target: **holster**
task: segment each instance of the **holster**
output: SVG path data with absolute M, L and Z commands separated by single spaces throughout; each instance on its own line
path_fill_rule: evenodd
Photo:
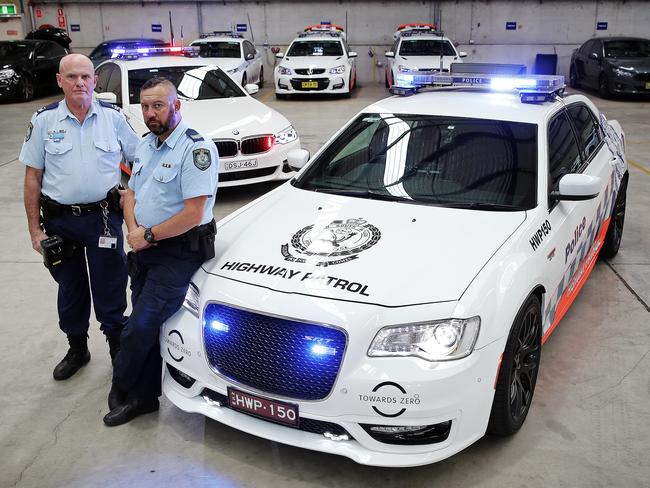
M 127 252 L 127 268 L 128 274 L 132 281 L 138 277 L 140 273 L 140 268 L 138 264 L 136 255 L 133 251 Z
M 216 232 L 216 224 L 214 220 L 209 223 L 197 228 L 198 232 L 198 249 L 203 260 L 205 261 L 215 257 L 215 245 L 214 247 Z

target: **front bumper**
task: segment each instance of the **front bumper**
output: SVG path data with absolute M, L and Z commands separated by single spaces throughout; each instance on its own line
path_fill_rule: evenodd
M 19 79 L 15 77 L 10 79 L 0 80 L 0 98 L 12 98 L 12 99 L 17 97 L 19 92 L 18 87 L 18 83 Z
M 161 333 L 161 353 L 165 362 L 163 390 L 169 400 L 184 411 L 199 413 L 248 433 L 267 439 L 302 448 L 345 456 L 361 464 L 396 467 L 423 465 L 444 459 L 467 447 L 485 434 L 494 393 L 494 385 L 498 362 L 504 346 L 502 341 L 495 342 L 473 352 L 469 357 L 456 361 L 434 364 L 415 358 L 368 358 L 365 353 L 369 344 L 350 343 L 337 380 L 329 396 L 319 401 L 305 401 L 278 397 L 237 384 L 213 372 L 207 364 L 197 319 L 183 309 L 166 323 Z M 325 435 L 278 424 L 231 409 L 224 400 L 218 406 L 212 397 L 204 398 L 207 389 L 226 399 L 229 386 L 261 397 L 298 405 L 300 420 L 305 423 L 321 422 L 341 427 L 352 437 L 348 440 L 337 440 Z M 421 445 L 396 445 L 376 440 L 360 425 L 404 426 L 444 424 L 451 421 L 451 426 L 443 441 Z M 174 378 L 167 364 L 191 377 L 193 382 L 184 386 Z
M 307 95 L 314 94 L 340 94 L 350 92 L 349 79 L 350 73 L 346 72 L 342 74 L 323 74 L 311 76 L 291 75 L 275 75 L 275 94 L 303 94 Z
M 650 74 L 637 74 L 629 77 L 625 76 L 612 76 L 610 79 L 610 89 L 613 93 L 622 94 L 650 94 Z
M 282 181 L 290 178 L 296 173 L 288 167 L 287 154 L 291 149 L 300 149 L 300 141 L 297 139 L 289 143 L 281 145 L 276 144 L 270 151 L 261 154 L 243 155 L 239 153 L 232 157 L 219 157 L 219 187 L 228 187 L 272 181 Z M 256 166 L 250 167 L 251 161 L 255 161 Z

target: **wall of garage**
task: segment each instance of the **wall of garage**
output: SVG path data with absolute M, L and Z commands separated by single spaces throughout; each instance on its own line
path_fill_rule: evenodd
M 270 47 L 276 46 L 284 50 L 295 34 L 307 25 L 327 21 L 347 27 L 349 44 L 358 54 L 358 78 L 361 83 L 383 82 L 384 53 L 392 43 L 392 35 L 398 22 L 436 22 L 446 35 L 459 44 L 459 49 L 468 53 L 467 62 L 504 62 L 525 64 L 532 72 L 536 54 L 558 54 L 558 73 L 567 75 L 570 56 L 574 49 L 591 37 L 624 35 L 650 37 L 650 9 L 647 1 L 578 1 L 522 0 L 517 2 L 481 0 L 467 1 L 243 1 L 142 1 L 138 3 L 127 3 L 120 0 L 106 1 L 100 3 L 81 0 L 44 0 L 33 4 L 41 13 L 35 24 L 50 23 L 56 25 L 59 20 L 58 9 L 64 8 L 66 26 L 73 41 L 72 50 L 87 52 L 103 40 L 120 37 L 170 37 L 169 11 L 172 15 L 174 32 L 177 43 L 181 41 L 181 28 L 185 45 L 198 37 L 200 32 L 229 29 L 238 24 L 250 24 L 245 34 L 265 53 L 268 74 L 275 62 Z M 607 22 L 606 30 L 596 30 L 598 22 Z M 506 29 L 506 22 L 516 22 L 516 29 Z M 161 26 L 161 32 L 152 32 L 153 24 Z

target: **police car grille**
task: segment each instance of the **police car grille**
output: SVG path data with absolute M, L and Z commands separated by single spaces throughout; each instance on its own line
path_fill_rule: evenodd
M 236 141 L 232 140 L 214 140 L 218 150 L 219 157 L 221 158 L 232 157 L 236 155 L 238 150 Z
M 207 304 L 204 312 L 203 335 L 208 363 L 215 372 L 235 382 L 269 394 L 304 400 L 318 400 L 327 397 L 334 386 L 346 347 L 346 335 L 341 330 L 316 324 L 269 316 L 216 303 Z M 269 268 L 270 273 L 281 268 Z
M 328 432 L 334 435 L 348 435 L 350 440 L 354 438 L 346 429 L 339 425 L 334 423 L 311 419 L 304 417 L 299 417 L 299 423 L 298 430 L 311 433 L 320 434 L 324 434 Z M 207 397 L 212 400 L 220 403 L 221 407 L 230 408 L 227 396 L 206 388 L 201 391 L 201 396 Z M 247 412 L 238 411 L 239 412 L 245 414 Z
M 274 136 L 268 135 L 263 136 L 255 137 L 247 139 L 241 141 L 241 153 L 244 155 L 257 154 L 266 152 L 270 150 L 273 146 L 274 140 Z
M 316 75 L 325 73 L 325 69 L 317 68 L 318 69 L 313 69 L 312 68 L 311 73 L 309 69 L 295 69 L 296 74 L 303 75 L 309 75 L 316 74 Z
M 276 171 L 277 166 L 263 168 L 250 170 L 246 170 L 222 173 L 219 174 L 219 182 L 226 182 L 247 179 L 264 177 L 272 175 Z
M 291 79 L 290 81 L 292 86 L 294 90 L 301 91 L 309 91 L 322 90 L 326 89 L 329 85 L 330 80 L 327 78 L 312 78 L 308 79 Z M 303 88 L 303 82 L 317 82 L 317 87 Z

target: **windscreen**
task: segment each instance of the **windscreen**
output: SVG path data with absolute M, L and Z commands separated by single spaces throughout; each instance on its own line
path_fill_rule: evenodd
M 537 125 L 505 121 L 435 116 L 392 114 L 362 114 L 349 125 L 317 158 L 294 184 L 301 189 L 363 198 L 402 201 L 413 203 L 463 208 L 498 210 L 521 210 L 533 208 L 536 204 L 537 170 Z
M 14 59 L 18 57 L 28 57 L 34 45 L 32 44 L 16 42 L 0 42 L 0 60 L 9 58 Z
M 193 44 L 193 46 L 199 46 L 199 55 L 202 57 L 235 58 L 241 58 L 241 45 L 239 42 L 229 41 L 220 41 L 216 42 L 205 42 Z
M 298 57 L 305 56 L 343 56 L 343 49 L 341 44 L 339 41 L 317 40 L 306 40 L 304 41 L 297 41 L 293 42 L 288 51 L 287 56 L 294 56 Z
M 176 86 L 180 100 L 200 100 L 226 98 L 246 96 L 239 86 L 219 68 L 198 66 L 175 66 L 171 67 L 152 68 L 132 70 L 128 72 L 129 104 L 140 104 L 139 95 L 142 86 L 146 81 L 154 76 L 160 76 L 169 79 Z
M 650 57 L 650 41 L 642 40 L 617 40 L 613 41 L 604 41 L 605 57 L 612 58 L 631 58 Z
M 399 51 L 399 55 L 404 56 L 440 56 L 441 54 L 444 56 L 456 56 L 456 53 L 451 43 L 446 40 L 424 39 L 404 39 L 401 44 Z

